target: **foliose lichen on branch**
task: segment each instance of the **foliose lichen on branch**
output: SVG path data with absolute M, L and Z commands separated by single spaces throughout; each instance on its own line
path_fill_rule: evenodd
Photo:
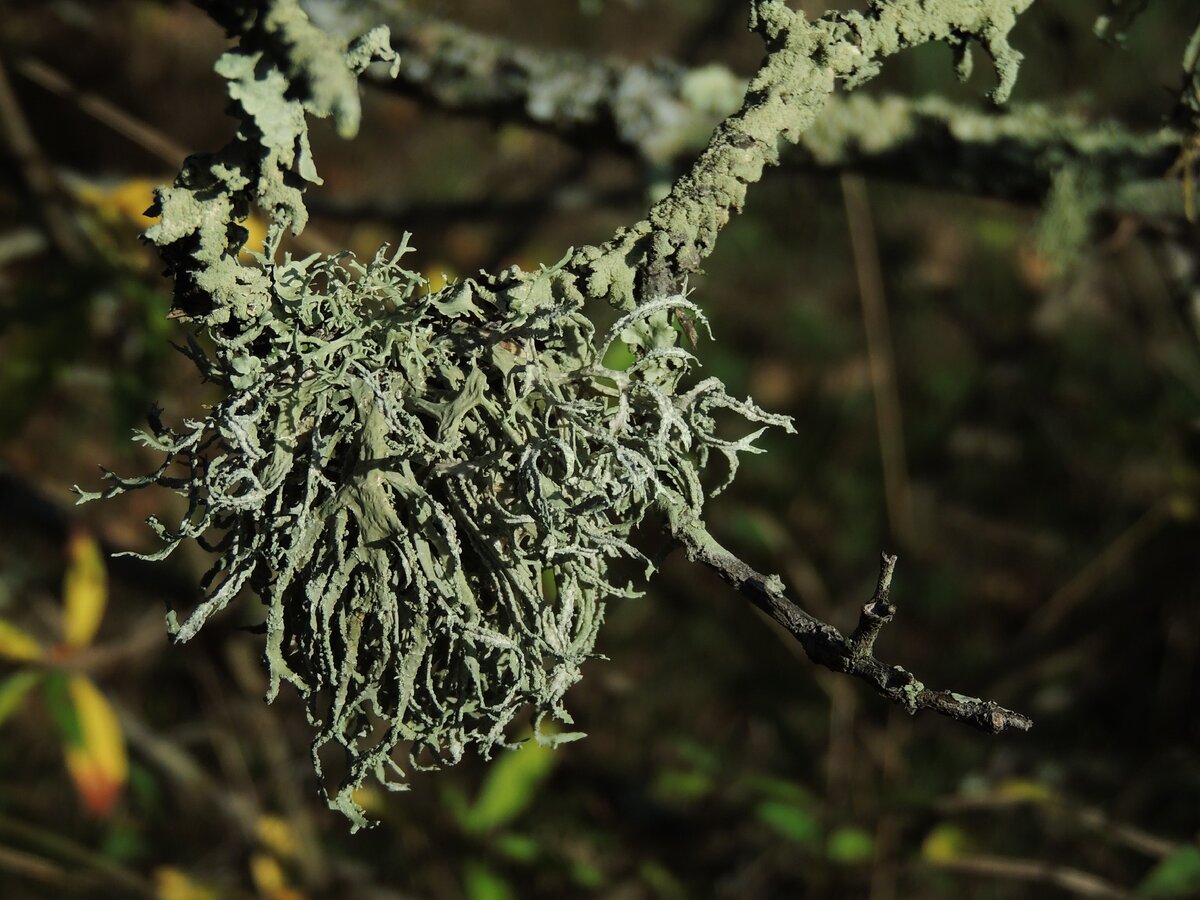
M 358 825 L 366 822 L 352 792 L 370 775 L 388 787 L 403 788 L 402 747 L 413 769 L 453 764 L 472 746 L 484 755 L 513 741 L 509 726 L 524 708 L 569 724 L 562 698 L 592 653 L 607 598 L 633 593 L 609 572 L 615 558 L 645 559 L 629 542 L 632 530 L 667 497 L 698 515 L 708 493 L 702 479 L 713 457 L 724 460 L 728 479 L 759 432 L 732 441 L 719 436 L 716 418 L 725 409 L 750 422 L 790 429 L 790 421 L 729 396 L 718 380 L 684 381 L 693 363 L 669 320 L 676 309 L 704 318 L 682 293 L 647 299 L 599 337 L 583 311 L 585 296 L 557 267 L 468 279 L 434 295 L 403 263 L 407 242 L 363 264 L 349 255 L 276 259 L 283 231 L 304 226 L 303 182 L 320 183 L 308 147 L 305 114 L 332 115 L 347 134 L 358 125 L 355 76 L 372 58 L 388 59 L 387 34 L 375 30 L 345 50 L 313 28 L 293 0 L 282 0 L 251 14 L 223 3 L 221 20 L 241 30 L 241 44 L 217 61 L 241 123 L 237 137 L 217 154 L 191 157 L 173 187 L 157 191 L 158 223 L 148 231 L 176 279 L 176 309 L 201 327 L 211 349 L 192 339 L 188 350 L 205 377 L 221 383 L 227 395 L 204 416 L 172 429 L 156 424 L 137 439 L 164 456 L 160 469 L 140 479 L 105 473 L 112 486 L 84 500 L 158 484 L 186 496 L 187 510 L 177 523 L 149 522 L 165 543 L 157 559 L 191 539 L 217 554 L 196 609 L 167 621 L 176 641 L 186 641 L 247 587 L 265 603 L 269 700 L 286 681 L 306 699 L 318 775 L 328 746 L 342 749 L 346 761 L 326 797 Z M 246 234 L 237 224 L 255 204 L 267 210 L 273 224 L 255 266 L 237 259 Z M 618 341 L 633 351 L 633 364 L 614 369 L 604 359 Z M 538 730 L 537 739 L 556 743 L 579 735 Z
M 326 797 L 357 824 L 365 822 L 352 791 L 371 775 L 394 790 L 405 786 L 402 747 L 412 769 L 456 763 L 470 747 L 486 754 L 512 741 L 510 725 L 522 709 L 569 724 L 562 698 L 592 653 L 607 598 L 633 592 L 610 568 L 621 557 L 647 562 L 630 542 L 635 528 L 655 510 L 681 529 L 675 537 L 694 548 L 711 544 L 701 518 L 705 499 L 730 480 L 764 426 L 792 429 L 790 421 L 730 396 L 718 380 L 689 378 L 695 360 L 681 344 L 673 316 L 705 321 L 685 287 L 765 166 L 777 163 L 780 138 L 794 141 L 819 113 L 837 82 L 858 83 L 873 74 L 881 57 L 924 41 L 980 41 L 997 62 L 999 99 L 1011 86 L 1019 57 L 1006 41 L 1016 17 L 1032 0 L 877 0 L 863 13 L 833 14 L 811 23 L 776 0 L 750 4 L 770 51 L 738 111 L 723 122 L 696 163 L 645 219 L 601 246 L 571 251 L 555 266 L 480 275 L 434 293 L 403 264 L 408 240 L 364 263 L 347 254 L 296 259 L 278 252 L 285 231 L 304 227 L 303 186 L 320 182 L 309 150 L 306 115 L 332 116 L 342 135 L 353 135 L 360 115 L 356 77 L 372 62 L 393 60 L 386 29 L 375 29 L 346 46 L 313 26 L 296 0 L 207 0 L 201 3 L 241 41 L 216 64 L 228 85 L 240 131 L 224 150 L 190 158 L 173 186 L 156 192 L 157 224 L 147 232 L 175 279 L 175 310 L 198 326 L 209 347 L 193 338 L 188 353 L 227 394 L 206 416 L 170 430 L 156 421 L 139 439 L 165 457 L 158 470 L 140 479 L 105 473 L 112 486 L 85 499 L 158 484 L 183 494 L 189 506 L 176 525 L 150 520 L 169 552 L 191 539 L 216 554 L 198 607 L 168 624 L 177 641 L 187 640 L 247 587 L 265 602 L 269 699 L 287 681 L 305 698 L 318 774 L 330 748 L 341 748 L 345 761 Z M 264 208 L 272 224 L 252 266 L 239 260 L 251 206 Z M 843 638 L 810 616 L 799 630 L 815 659 Z M 605 299 L 622 313 L 615 327 L 598 337 L 584 305 Z M 739 439 L 722 437 L 722 410 L 760 428 Z M 606 363 L 618 342 L 633 353 L 628 367 Z M 713 458 L 724 462 L 725 483 L 705 479 Z M 538 740 L 558 742 L 579 736 L 537 730 Z M 782 585 L 754 574 L 753 581 L 778 594 Z M 876 684 L 880 662 L 860 661 Z

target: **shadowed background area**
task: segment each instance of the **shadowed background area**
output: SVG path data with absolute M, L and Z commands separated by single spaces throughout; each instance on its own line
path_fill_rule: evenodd
M 891 597 L 899 609 L 878 650 L 931 684 L 995 699 L 1034 718 L 1033 732 L 992 737 L 929 714 L 911 718 L 858 683 L 812 665 L 793 640 L 712 574 L 673 553 L 640 599 L 611 602 L 595 659 L 566 701 L 586 739 L 549 752 L 536 746 L 413 779 L 412 792 L 359 796 L 380 826 L 357 835 L 318 798 L 302 707 L 289 691 L 265 707 L 258 602 L 247 596 L 183 647 L 168 646 L 162 610 L 193 604 L 206 556 L 193 547 L 158 565 L 106 554 L 156 547 L 144 517 L 178 512 L 177 498 L 150 491 L 76 509 L 70 485 L 97 486 L 97 463 L 127 473 L 159 463 L 127 439 L 155 403 L 176 421 L 219 397 L 170 346 L 184 341 L 157 258 L 137 241 L 153 186 L 170 180 L 186 154 L 223 145 L 233 127 L 212 63 L 228 43 L 207 16 L 184 2 L 11 2 L 0 35 L 0 678 L 0 893 L 5 897 L 315 898 L 700 897 L 1188 897 L 1200 890 L 1200 593 L 1195 572 L 1200 535 L 1200 259 L 1189 207 L 1190 139 L 1158 131 L 1180 97 L 1180 60 L 1196 13 L 1184 0 L 1152 4 L 1119 47 L 1092 35 L 1102 2 L 1034 5 L 1012 36 L 1026 57 L 1010 108 L 996 112 L 983 100 L 994 76 L 982 53 L 968 82 L 958 84 L 945 46 L 903 53 L 763 178 L 692 286 L 717 339 L 699 341 L 702 373 L 796 421 L 798 435 L 769 434 L 707 517 L 716 537 L 762 571 L 779 573 L 801 606 L 846 630 L 872 594 L 881 550 L 899 554 Z M 415 266 L 433 283 L 515 263 L 531 269 L 638 219 L 696 153 L 762 57 L 740 1 L 608 0 L 593 2 L 362 4 L 352 16 L 316 0 L 307 6 L 332 29 L 390 20 L 405 67 L 397 84 L 375 77 L 365 89 L 363 132 L 351 143 L 315 122 L 313 151 L 326 184 L 308 194 L 313 221 L 296 252 L 349 248 L 363 257 L 411 232 Z M 647 527 L 641 545 L 666 550 L 665 538 Z

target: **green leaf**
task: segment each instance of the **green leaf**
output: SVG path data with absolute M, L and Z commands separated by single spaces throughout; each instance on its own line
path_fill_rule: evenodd
M 629 368 L 637 359 L 627 343 L 618 339 L 612 342 L 604 356 L 602 363 L 604 367 L 616 371 L 623 371 Z
M 827 856 L 833 862 L 846 865 L 866 862 L 874 856 L 874 841 L 872 835 L 864 830 L 853 826 L 837 828 L 829 837 L 827 845 Z
M 530 739 L 519 749 L 502 754 L 492 765 L 474 805 L 466 814 L 462 822 L 464 829 L 473 833 L 492 830 L 517 818 L 532 802 L 540 786 L 549 775 L 553 766 L 553 751 Z
M 493 844 L 497 852 L 513 860 L 526 863 L 533 862 L 541 854 L 541 846 L 536 839 L 528 835 L 511 833 L 497 836 Z
M 811 792 L 801 784 L 788 780 L 765 775 L 757 775 L 749 777 L 746 783 L 748 787 L 761 797 L 774 800 L 786 801 L 792 804 L 810 808 L 814 806 L 814 802 Z
M 1142 896 L 1166 898 L 1193 897 L 1200 893 L 1200 848 L 1193 846 L 1185 846 L 1161 861 L 1153 868 L 1138 886 L 1137 893 Z
M 603 870 L 592 862 L 585 860 L 575 860 L 570 867 L 570 877 L 574 882 L 582 887 L 590 889 L 597 889 L 603 886 L 606 880 Z
M 443 808 L 447 810 L 461 830 L 468 830 L 468 822 L 471 812 L 470 804 L 462 788 L 455 784 L 447 784 L 442 787 L 440 794 Z
M 28 670 L 20 670 L 12 674 L 0 682 L 0 724 L 20 708 L 26 695 L 40 681 L 42 676 L 40 672 Z
M 558 588 L 554 570 L 555 569 L 546 567 L 542 571 L 542 581 L 543 597 L 546 602 L 551 604 L 557 602 L 558 598 Z
M 66 675 L 58 672 L 49 675 L 45 680 L 43 687 L 43 694 L 49 710 L 66 746 L 78 747 L 83 745 L 83 731 L 75 706 L 69 691 L 69 681 Z
M 101 845 L 101 853 L 106 857 L 124 862 L 134 861 L 144 857 L 148 847 L 146 840 L 142 833 L 128 824 L 120 823 L 113 826 L 105 836 Z
M 656 896 L 665 900 L 680 900 L 687 897 L 687 891 L 671 871 L 660 863 L 653 860 L 645 860 L 638 866 L 638 873 L 642 881 L 653 891 Z
M 692 801 L 704 796 L 711 791 L 713 785 L 712 778 L 707 774 L 700 771 L 667 770 L 661 772 L 655 777 L 651 790 L 652 794 L 659 800 L 667 803 Z
M 720 755 L 711 748 L 699 742 L 684 738 L 675 741 L 675 751 L 694 768 L 710 774 L 715 774 L 722 769 L 722 761 Z
M 820 824 L 815 816 L 806 809 L 791 803 L 774 800 L 763 800 L 755 808 L 755 814 L 758 819 L 768 825 L 781 835 L 798 844 L 811 845 L 820 839 Z
M 513 900 L 516 896 L 508 882 L 500 875 L 480 861 L 467 861 L 464 871 L 464 894 L 468 900 Z

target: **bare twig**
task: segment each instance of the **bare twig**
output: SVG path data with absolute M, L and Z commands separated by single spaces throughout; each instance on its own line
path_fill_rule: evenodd
M 1020 56 L 1007 41 L 1018 15 L 1034 0 L 984 0 L 964 7 L 938 6 L 939 14 L 925 17 L 923 0 L 898 0 L 872 5 L 865 17 L 833 12 L 811 23 L 780 0 L 760 0 L 752 5 L 752 27 L 765 41 L 769 51 L 745 95 L 740 109 L 723 120 L 689 170 L 675 181 L 669 193 L 652 207 L 644 220 L 620 230 L 605 244 L 578 248 L 562 272 L 586 282 L 588 295 L 628 310 L 644 299 L 674 295 L 685 288 L 688 278 L 701 271 L 705 258 L 713 252 L 722 229 L 743 208 L 750 186 L 758 182 L 767 168 L 780 162 L 780 146 L 800 141 L 824 112 L 840 81 L 855 87 L 877 74 L 884 59 L 910 46 L 939 41 L 957 42 L 969 33 L 983 42 L 996 65 L 998 82 L 992 96 L 1002 103 L 1015 83 Z
M 73 102 L 79 109 L 129 140 L 169 166 L 177 166 L 190 154 L 183 146 L 146 123 L 123 110 L 103 97 L 77 87 L 59 71 L 35 59 L 23 58 L 14 62 L 13 69 L 22 76 L 55 95 Z
M 31 844 L 48 854 L 78 866 L 111 884 L 122 889 L 122 896 L 152 898 L 156 896 L 152 886 L 138 873 L 58 833 L 15 818 L 0 812 L 0 833 Z
M 1170 518 L 1168 501 L 1160 501 L 1154 504 L 1063 585 L 1032 615 L 1026 631 L 1032 635 L 1042 635 L 1051 631 L 1092 594 L 1104 580 L 1119 570 Z
M 1087 806 L 1077 807 L 1064 807 L 1083 826 L 1099 832 L 1109 839 L 1148 856 L 1160 859 L 1166 859 L 1182 849 L 1180 844 L 1137 827 L 1114 819 L 1099 808 Z
M 156 608 L 151 608 L 145 612 L 120 641 L 90 646 L 65 655 L 52 661 L 53 667 L 67 670 L 88 672 L 93 674 L 102 673 L 131 662 L 147 665 L 157 651 L 165 650 L 168 645 L 162 611 Z
M 312 889 L 327 888 L 331 877 L 332 866 L 321 842 L 319 832 L 303 782 L 296 778 L 289 740 L 279 720 L 260 700 L 266 689 L 266 681 L 260 665 L 247 644 L 230 644 L 225 652 L 231 674 L 244 695 L 238 711 L 247 723 L 267 765 L 271 790 L 280 808 L 284 813 L 298 845 L 296 863 L 303 876 L 305 887 Z
M 1131 892 L 1088 872 L 1036 860 L 1019 859 L 987 855 L 966 855 L 933 863 L 939 868 L 961 874 L 978 875 L 1053 886 L 1077 896 L 1110 900 L 1126 900 L 1134 896 Z
M 80 888 L 82 880 L 66 871 L 49 860 L 27 852 L 0 845 L 0 869 L 32 881 L 36 881 L 59 889 Z
M 0 124 L 3 128 L 5 138 L 20 169 L 27 186 L 38 202 L 41 215 L 51 239 L 65 258 L 77 263 L 86 259 L 87 251 L 71 217 L 69 209 L 64 205 L 61 188 L 56 172 L 43 156 L 9 81 L 2 61 L 0 61 Z
M 1010 796 L 996 791 L 977 795 L 953 796 L 937 803 L 938 810 L 947 814 L 955 814 L 977 810 L 1002 810 L 1035 806 L 1073 821 L 1083 828 L 1096 832 L 1103 838 L 1154 859 L 1166 859 L 1181 849 L 1179 843 L 1114 818 L 1099 808 L 1077 804 L 1069 798 L 1054 794 L 1042 799 L 1023 796 Z
M 901 408 L 889 319 L 878 248 L 865 182 L 862 176 L 845 173 L 840 178 L 860 297 L 880 447 L 888 519 L 894 537 L 904 546 L 914 546 L 915 531 Z
M 181 145 L 158 129 L 124 110 L 102 97 L 79 88 L 59 71 L 35 59 L 27 58 L 15 62 L 14 69 L 23 76 L 51 93 L 73 102 L 83 112 L 170 166 L 178 166 L 189 154 Z M 304 232 L 292 238 L 297 248 L 305 252 L 330 253 L 335 247 L 334 242 L 316 228 L 310 227 Z M 0 102 L 3 98 L 3 84 L 0 84 Z
M 896 609 L 889 601 L 890 583 L 896 557 L 883 555 L 880 576 L 874 597 L 863 607 L 858 625 L 848 639 L 838 629 L 810 615 L 786 597 L 780 578 L 761 574 L 720 545 L 695 518 L 687 515 L 682 504 L 665 507 L 670 532 L 683 546 L 689 559 L 709 567 L 795 637 L 811 660 L 834 671 L 853 676 L 870 684 L 880 695 L 913 713 L 927 709 L 995 734 L 1011 729 L 1027 731 L 1033 726 L 1029 718 L 993 702 L 950 691 L 929 689 L 908 670 L 881 662 L 873 654 L 874 641 L 883 626 L 893 618 Z
M 190 798 L 204 797 L 236 827 L 244 838 L 252 840 L 255 833 L 256 809 L 248 799 L 219 785 L 197 761 L 181 747 L 165 736 L 158 734 L 140 716 L 118 705 L 116 710 L 122 729 L 130 744 L 148 762 L 158 769 L 187 793 Z

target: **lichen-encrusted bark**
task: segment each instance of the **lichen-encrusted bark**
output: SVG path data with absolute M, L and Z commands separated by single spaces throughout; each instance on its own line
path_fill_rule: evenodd
M 766 39 L 770 53 L 750 83 L 743 106 L 721 124 L 698 160 L 642 222 L 623 230 L 605 245 L 580 249 L 567 268 L 586 280 L 586 292 L 626 309 L 636 304 L 638 296 L 652 296 L 677 290 L 689 274 L 697 272 L 731 215 L 741 210 L 748 186 L 759 180 L 765 167 L 778 163 L 780 141 L 795 143 L 821 112 L 838 79 L 853 87 L 875 75 L 883 58 L 920 43 L 942 41 L 963 49 L 969 37 L 979 41 L 995 62 L 999 83 L 991 94 L 998 103 L 1006 99 L 1015 81 L 1020 57 L 1006 39 L 1018 16 L 1033 0 L 875 0 L 865 13 L 835 13 L 811 23 L 778 0 L 754 3 L 753 25 Z

